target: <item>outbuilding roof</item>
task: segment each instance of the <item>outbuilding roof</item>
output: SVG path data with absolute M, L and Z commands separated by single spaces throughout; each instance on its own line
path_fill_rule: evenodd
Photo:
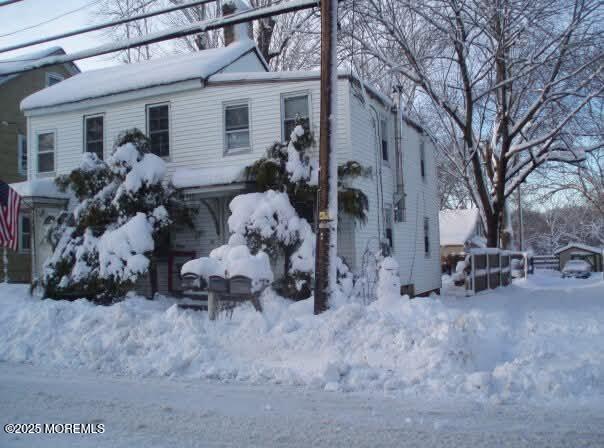
M 580 243 L 569 243 L 569 244 L 554 251 L 555 256 L 556 255 L 569 249 L 575 248 L 581 250 L 598 254 L 603 254 L 604 250 L 603 248 L 595 247 L 596 246 L 591 246 Z

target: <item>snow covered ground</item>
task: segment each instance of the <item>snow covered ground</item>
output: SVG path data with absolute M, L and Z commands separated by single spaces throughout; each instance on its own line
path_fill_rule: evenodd
M 449 284 L 440 298 L 405 300 L 380 300 L 367 307 L 350 302 L 315 318 L 310 302 L 289 303 L 271 295 L 264 298 L 265 313 L 257 313 L 249 306 L 236 309 L 232 318 L 210 322 L 205 313 L 177 309 L 170 298 L 151 302 L 137 297 L 110 307 L 96 307 L 84 301 L 68 302 L 41 301 L 27 296 L 25 287 L 0 285 L 0 404 L 2 421 L 105 421 L 108 434 L 82 441 L 91 445 L 101 440 L 115 446 L 120 433 L 148 446 L 165 446 L 167 440 L 179 440 L 179 445 L 226 446 L 310 446 L 389 446 L 405 440 L 411 445 L 438 446 L 465 444 L 526 446 L 544 443 L 553 446 L 603 446 L 604 437 L 604 280 L 595 276 L 587 280 L 561 279 L 555 274 L 541 272 L 510 287 L 468 298 Z M 24 435 L 0 445 L 31 446 Z M 52 439 L 61 447 L 67 439 Z

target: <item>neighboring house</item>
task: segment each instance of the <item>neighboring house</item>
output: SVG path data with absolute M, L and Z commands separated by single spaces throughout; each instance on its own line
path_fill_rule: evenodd
M 110 154 L 117 135 L 125 129 L 136 127 L 146 132 L 151 140 L 152 151 L 167 160 L 170 180 L 185 192 L 189 201 L 200 208 L 195 230 L 181 229 L 173 232 L 171 240 L 172 253 L 158 266 L 160 291 L 173 292 L 179 291 L 179 271 L 185 260 L 205 255 L 228 240 L 228 204 L 235 195 L 251 190 L 242 177 L 244 167 L 263 156 L 274 141 L 287 139 L 297 117 L 305 119 L 318 142 L 320 101 L 318 72 L 271 73 L 252 41 L 242 40 L 221 48 L 83 73 L 47 90 L 31 96 L 21 103 L 29 122 L 29 156 L 32 161 L 28 170 L 29 185 L 69 172 L 79 165 L 83 151 L 92 151 L 105 158 Z M 356 224 L 348 218 L 341 219 L 338 234 L 338 251 L 354 271 L 360 272 L 367 263 L 369 252 L 386 243 L 400 264 L 402 283 L 417 294 L 440 290 L 438 215 L 434 145 L 419 126 L 397 114 L 393 102 L 348 74 L 342 72 L 338 78 L 337 137 L 336 156 L 339 163 L 354 159 L 373 170 L 372 178 L 354 180 L 354 185 L 363 190 L 369 199 L 369 216 L 366 225 Z M 49 248 L 41 247 L 34 262 L 34 271 L 40 272 Z M 57 206 L 44 208 L 45 215 L 57 213 Z M 43 225 L 40 219 L 35 222 L 36 232 Z
M 604 249 L 602 248 L 590 246 L 579 243 L 571 243 L 561 248 L 557 249 L 554 253 L 559 259 L 559 269 L 562 270 L 568 261 L 574 259 L 586 260 L 592 267 L 592 272 L 603 272 L 603 259 Z
M 23 99 L 35 92 L 57 83 L 79 72 L 77 66 L 72 63 L 62 64 L 19 74 L 5 75 L 19 69 L 23 64 L 48 56 L 66 53 L 59 47 L 53 47 L 48 49 L 22 55 L 9 59 L 0 60 L 0 179 L 8 183 L 21 181 L 27 179 L 28 156 L 27 147 L 27 126 L 26 119 L 20 108 L 20 104 Z M 10 281 L 23 282 L 30 282 L 30 273 L 31 221 L 28 204 L 24 202 L 19 220 L 19 239 L 17 252 L 8 251 L 8 271 Z M 0 275 L 3 275 L 4 269 L 2 257 L 0 255 Z
M 444 210 L 439 212 L 440 240 L 440 248 L 441 260 L 450 255 L 464 254 L 467 249 L 475 247 L 484 247 L 486 242 L 484 236 L 483 227 L 480 218 L 478 209 L 468 209 Z

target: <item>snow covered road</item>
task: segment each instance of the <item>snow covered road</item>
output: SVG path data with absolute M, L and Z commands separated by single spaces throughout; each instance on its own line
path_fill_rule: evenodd
M 558 407 L 526 407 L 515 405 L 481 405 L 469 402 L 434 402 L 388 397 L 383 394 L 331 393 L 291 386 L 226 384 L 196 380 L 120 377 L 83 371 L 70 371 L 39 367 L 25 364 L 0 363 L 0 419 L 4 425 L 9 422 L 104 423 L 106 432 L 95 435 L 0 435 L 0 447 L 169 447 L 359 447 L 406 446 L 443 447 L 447 446 L 500 447 L 596 447 L 604 445 L 604 417 L 601 410 L 590 406 Z

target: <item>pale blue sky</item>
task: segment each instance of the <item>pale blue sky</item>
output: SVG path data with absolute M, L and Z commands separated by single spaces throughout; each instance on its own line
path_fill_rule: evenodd
M 9 36 L 0 37 L 0 48 L 6 46 L 60 33 L 90 25 L 99 21 L 93 14 L 98 1 L 90 0 L 24 0 L 20 2 L 0 7 L 0 35 L 4 35 L 41 22 L 86 5 L 91 4 L 90 6 L 47 24 Z M 8 53 L 0 53 L 0 60 L 6 58 L 48 47 L 58 45 L 63 47 L 67 53 L 93 47 L 108 41 L 100 32 L 94 32 L 46 43 Z M 88 70 L 117 64 L 118 62 L 109 55 L 76 61 L 81 70 Z

